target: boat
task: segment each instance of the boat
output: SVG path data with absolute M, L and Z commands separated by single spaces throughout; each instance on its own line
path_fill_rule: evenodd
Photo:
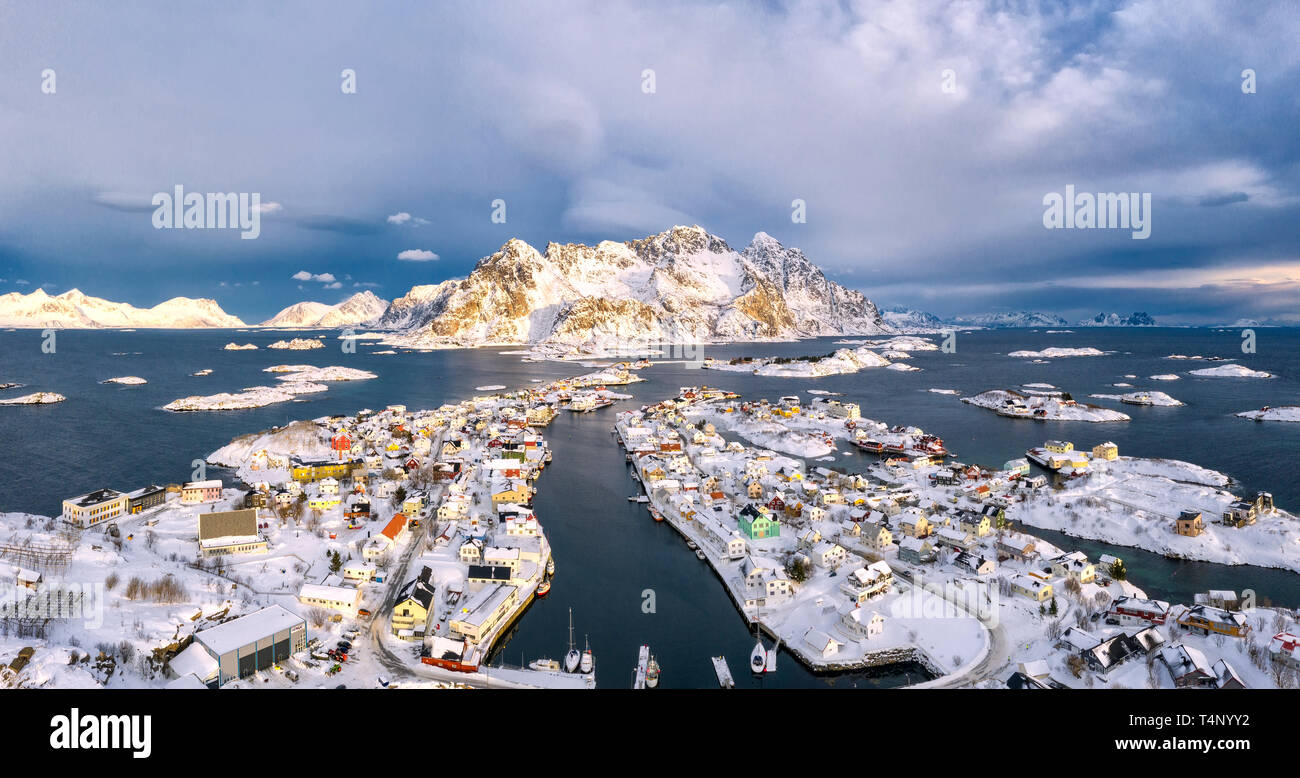
M 1133 396 L 1122 396 L 1119 402 L 1132 405 L 1147 406 L 1154 404 L 1149 394 L 1144 392 Z
M 569 636 L 568 649 L 566 653 L 564 662 L 565 670 L 570 673 L 575 673 L 579 670 L 581 662 L 581 654 L 576 650 L 573 633 L 572 610 L 570 607 L 569 612 Z
M 653 507 L 650 507 L 649 511 L 652 517 L 656 522 L 660 522 L 664 521 L 664 515 L 657 509 Z
M 555 565 L 553 557 L 548 557 L 548 560 L 546 564 L 546 574 L 549 576 L 553 576 L 555 573 Z
M 543 580 L 538 586 L 536 590 L 536 595 L 538 598 L 545 597 L 551 591 L 551 585 L 550 581 Z
M 689 549 L 693 550 L 698 550 L 699 546 L 692 540 L 687 540 L 687 545 Z
M 644 504 L 649 502 L 649 498 L 643 494 L 641 495 L 636 495 L 628 497 L 629 502 L 632 502 Z
M 536 671 L 553 672 L 560 672 L 562 667 L 559 661 L 548 658 L 540 658 L 529 663 L 529 668 Z
M 581 655 L 579 667 L 580 671 L 585 674 L 591 674 L 594 670 L 594 656 L 589 645 L 589 641 L 584 635 L 585 649 Z
M 704 552 L 700 549 L 696 549 L 695 554 L 698 559 L 702 561 L 706 561 L 706 556 Z
M 734 688 L 734 682 L 725 658 L 725 656 L 713 656 L 711 659 L 719 684 L 721 688 Z
M 647 667 L 645 679 L 646 686 L 649 688 L 656 688 L 660 677 L 660 668 L 655 658 L 651 654 Z
M 631 453 L 627 453 L 625 456 L 625 460 L 627 463 L 631 463 L 633 461 L 633 457 Z
M 754 648 L 751 652 L 750 659 L 750 666 L 753 673 L 758 674 L 764 673 L 766 669 L 767 659 L 767 652 L 760 638 L 758 639 Z

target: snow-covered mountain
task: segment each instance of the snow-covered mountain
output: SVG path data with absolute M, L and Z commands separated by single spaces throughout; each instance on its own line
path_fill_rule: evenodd
M 1068 322 L 1059 316 L 1041 312 L 1015 311 L 1013 312 L 998 312 L 956 317 L 951 320 L 953 324 L 991 328 L 1023 328 L 1068 326 Z
M 1129 316 L 1123 317 L 1115 313 L 1099 313 L 1091 319 L 1086 319 L 1079 322 L 1078 326 L 1110 327 L 1131 326 L 1156 326 L 1156 320 L 1145 312 L 1136 312 Z
M 937 332 L 947 328 L 947 323 L 939 317 L 930 313 L 901 306 L 897 306 L 881 310 L 881 315 L 885 322 L 899 332 L 914 333 L 922 333 Z
M 403 331 L 414 342 L 456 345 L 556 343 L 587 347 L 646 342 L 687 343 L 726 340 L 769 340 L 840 334 L 878 334 L 891 332 L 874 305 L 861 294 L 832 282 L 797 249 L 788 249 L 763 232 L 741 253 L 699 227 L 676 227 L 644 239 L 625 242 L 604 241 L 594 246 L 550 243 L 543 253 L 519 239 L 509 240 L 499 251 L 480 260 L 466 279 L 416 287 L 391 304 L 375 326 Z
M 178 329 L 243 327 L 245 322 L 226 313 L 214 300 L 176 297 L 145 310 L 126 303 L 119 303 L 89 296 L 75 289 L 56 296 L 49 295 L 42 288 L 25 295 L 17 292 L 0 295 L 0 326 L 18 328 L 88 329 L 93 328 L 173 328 Z
M 383 315 L 390 304 L 367 290 L 353 295 L 343 302 L 333 305 L 318 302 L 306 301 L 289 306 L 258 326 L 266 327 L 305 327 L 334 328 L 368 324 Z

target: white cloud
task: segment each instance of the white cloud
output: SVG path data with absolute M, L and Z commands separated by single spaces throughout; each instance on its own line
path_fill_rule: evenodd
M 397 259 L 405 261 L 434 261 L 439 259 L 439 255 L 431 251 L 420 249 L 409 249 L 401 252 L 397 255 Z
M 336 281 L 335 275 L 328 273 L 313 274 L 305 269 L 294 274 L 291 279 L 301 281 L 314 281 L 322 283 L 331 283 Z
M 325 289 L 341 289 L 343 285 L 341 282 L 337 282 L 329 283 L 322 287 Z
M 387 221 L 389 224 L 400 225 L 407 223 L 412 219 L 411 214 L 404 212 L 399 212 L 399 213 L 387 216 Z
M 260 203 L 255 210 L 260 214 L 264 215 L 278 212 L 283 210 L 283 207 L 279 202 L 270 202 Z

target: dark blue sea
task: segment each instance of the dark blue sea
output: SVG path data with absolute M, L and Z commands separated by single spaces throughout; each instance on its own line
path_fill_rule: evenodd
M 860 403 L 864 415 L 887 423 L 917 425 L 944 438 L 961 461 L 998 465 L 1053 436 L 1086 445 L 1113 439 L 1125 455 L 1179 458 L 1225 472 L 1239 482 L 1238 491 L 1269 490 L 1284 509 L 1300 508 L 1300 481 L 1294 472 L 1300 424 L 1248 422 L 1231 414 L 1265 405 L 1300 404 L 1300 330 L 1259 328 L 1255 354 L 1242 354 L 1239 329 L 1079 329 L 1065 333 L 1017 330 L 958 333 L 955 353 L 915 352 L 911 361 L 921 372 L 876 370 L 818 379 L 764 378 L 664 362 L 640 373 L 648 381 L 625 388 L 636 397 L 614 407 L 634 407 L 675 394 L 679 386 L 706 383 L 762 398 L 825 389 Z M 50 406 L 0 407 L 6 455 L 0 461 L 0 510 L 57 515 L 62 498 L 106 486 L 120 489 L 189 480 L 193 462 L 242 434 L 302 419 L 400 403 L 419 409 L 469 397 L 479 385 L 527 386 L 532 378 L 548 380 L 587 371 L 577 364 L 525 363 L 491 349 L 376 355 L 382 347 L 363 341 L 349 354 L 329 332 L 324 349 L 309 351 L 223 351 L 226 342 L 265 344 L 286 337 L 283 332 L 60 331 L 54 353 L 44 353 L 40 331 L 0 331 L 0 381 L 26 385 L 0 392 L 0 399 L 40 390 L 62 393 L 68 401 Z M 629 685 L 638 645 L 648 642 L 663 668 L 662 687 L 714 687 L 709 655 L 726 653 L 739 685 L 848 687 L 893 686 L 917 680 L 920 668 L 904 667 L 867 675 L 814 676 L 786 654 L 778 673 L 755 682 L 743 669 L 753 640 L 715 575 L 692 555 L 670 527 L 651 522 L 644 508 L 626 501 L 636 490 L 610 431 L 615 411 L 560 415 L 546 431 L 555 459 L 539 481 L 536 508 L 552 542 L 558 569 L 553 592 L 523 617 L 496 657 L 509 664 L 564 653 L 570 606 L 578 635 L 590 638 L 601 686 Z M 958 389 L 963 395 L 1033 382 L 1050 383 L 1085 401 L 1090 394 L 1134 391 L 1110 386 L 1118 381 L 1169 393 L 1187 406 L 1167 409 L 1122 406 L 1131 423 L 1023 422 L 1004 419 L 927 388 Z M 1149 553 L 1032 530 L 1056 544 L 1125 557 L 1133 580 L 1151 595 L 1182 602 L 1206 588 L 1251 589 L 1277 604 L 1300 607 L 1300 575 L 1268 569 L 1169 560 Z M 330 384 L 329 392 L 255 410 L 174 414 L 160 408 L 176 398 L 275 383 L 263 367 L 284 363 L 352 366 L 376 372 L 376 380 Z M 834 338 L 779 344 L 734 344 L 704 349 L 713 357 L 825 354 L 835 349 Z M 1279 376 L 1269 380 L 1189 377 L 1186 371 L 1219 363 L 1167 360 L 1170 354 L 1220 356 Z M 1113 354 L 1036 363 L 1004 356 L 1009 351 L 1050 346 L 1097 347 Z M 138 375 L 150 382 L 138 387 L 99 384 L 102 379 Z M 656 613 L 643 613 L 641 596 L 649 588 L 656 593 Z M 1178 382 L 1149 381 L 1147 375 L 1180 373 Z M 856 457 L 844 455 L 836 464 L 852 467 Z M 205 367 L 215 371 L 208 377 L 190 376 Z

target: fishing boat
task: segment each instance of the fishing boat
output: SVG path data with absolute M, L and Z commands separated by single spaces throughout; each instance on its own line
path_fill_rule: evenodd
M 551 585 L 550 581 L 543 580 L 538 586 L 536 590 L 536 595 L 538 598 L 545 597 L 551 591 Z
M 657 509 L 653 507 L 649 507 L 649 511 L 652 517 L 656 522 L 660 522 L 664 521 L 664 515 Z
M 1144 392 L 1131 396 L 1122 396 L 1119 401 L 1126 404 L 1144 406 L 1153 405 L 1150 395 Z
M 548 658 L 540 658 L 529 663 L 529 668 L 536 671 L 553 672 L 557 672 L 561 671 L 562 667 L 560 662 L 556 660 Z
M 645 680 L 647 688 L 656 688 L 659 681 L 660 673 L 660 667 L 653 655 L 651 655 L 647 666 Z
M 594 670 L 594 656 L 589 644 L 589 640 L 584 635 L 585 649 L 581 655 L 579 667 L 580 671 L 585 674 L 591 674 Z
M 573 634 L 572 610 L 570 607 L 569 612 L 569 634 L 568 649 L 566 653 L 564 663 L 566 671 L 570 673 L 577 673 L 580 667 L 582 656 L 576 649 Z
M 721 688 L 734 688 L 734 681 L 726 661 L 725 656 L 713 656 L 711 659 L 719 684 Z
M 548 557 L 548 560 L 546 564 L 546 574 L 549 576 L 553 576 L 555 573 L 555 565 L 553 557 Z
M 641 495 L 636 495 L 628 497 L 629 502 L 632 502 L 644 504 L 649 502 L 649 498 L 645 494 Z

